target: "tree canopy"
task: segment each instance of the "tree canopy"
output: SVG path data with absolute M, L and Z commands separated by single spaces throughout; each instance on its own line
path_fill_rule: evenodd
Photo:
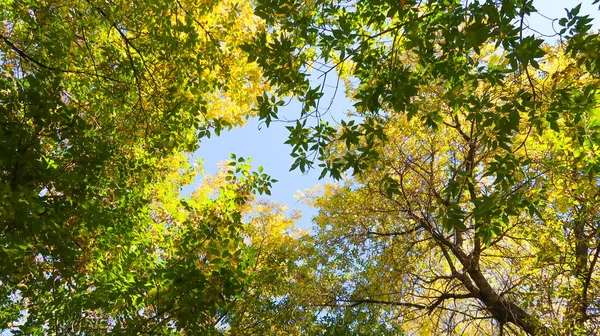
M 253 201 L 253 194 L 268 192 L 273 180 L 261 171 L 252 173 L 244 159 L 238 158 L 223 183 L 201 189 L 188 200 L 178 194 L 181 187 L 191 182 L 200 169 L 191 166 L 186 155 L 198 148 L 199 139 L 244 122 L 251 114 L 255 96 L 268 88 L 257 65 L 246 61 L 239 48 L 261 24 L 247 2 L 236 1 L 199 3 L 182 1 L 141 3 L 92 1 L 2 1 L 1 51 L 0 164 L 2 168 L 0 214 L 2 222 L 0 267 L 2 328 L 11 328 L 14 334 L 104 334 L 175 333 L 182 330 L 189 334 L 212 331 L 225 307 L 240 295 L 253 264 L 245 230 L 244 208 Z
M 600 213 L 600 92 L 600 36 L 591 30 L 593 19 L 577 6 L 566 9 L 565 17 L 552 18 L 556 42 L 548 43 L 527 22 L 539 10 L 532 0 L 357 1 L 235 0 L 100 1 L 94 0 L 27 1 L 0 0 L 0 170 L 0 328 L 15 334 L 162 334 L 263 334 L 582 335 L 600 332 Z M 181 189 L 202 172 L 201 163 L 190 163 L 189 155 L 199 148 L 201 140 L 241 124 L 254 115 L 267 123 L 285 119 L 280 109 L 291 98 L 303 103 L 294 125 L 288 126 L 293 168 L 303 172 L 315 168 L 337 180 L 305 198 L 319 211 L 311 235 L 293 229 L 297 215 L 287 213 L 283 205 L 260 199 L 277 182 L 259 168 L 253 171 L 247 159 L 235 156 L 214 176 L 205 176 L 193 195 L 181 196 Z M 337 125 L 326 122 L 321 104 L 329 75 L 344 88 L 355 109 Z
M 519 113 L 518 134 L 502 148 L 496 148 L 489 138 L 493 131 L 491 126 L 469 117 L 469 108 L 451 109 L 444 100 L 446 88 L 435 85 L 420 103 L 423 108 L 437 107 L 442 118 L 435 130 L 403 115 L 388 119 L 385 127 L 386 141 L 376 144 L 380 161 L 341 185 L 327 187 L 313 202 L 321 211 L 316 221 L 320 228 L 315 238 L 318 267 L 339 274 L 318 302 L 335 307 L 351 307 L 377 304 L 387 307 L 383 320 L 402 325 L 405 331 L 444 335 L 464 332 L 472 335 L 497 334 L 502 329 L 511 334 L 576 334 L 599 329 L 598 306 L 599 277 L 594 272 L 598 257 L 598 179 L 588 177 L 588 159 L 597 156 L 598 146 L 589 141 L 598 137 L 595 117 L 580 124 L 589 138 L 581 142 L 563 134 L 565 120 L 559 120 L 559 130 L 545 129 L 542 134 L 532 133 L 531 116 Z M 528 79 L 524 77 L 511 79 L 513 87 L 480 85 L 472 93 L 499 105 L 522 88 L 528 88 Z M 540 75 L 559 76 L 566 81 L 587 81 L 589 77 L 572 78 L 573 64 L 549 50 L 547 59 L 540 60 Z M 502 180 L 492 172 L 506 150 L 518 164 L 514 173 Z M 546 92 L 541 80 L 534 78 L 539 94 Z M 345 155 L 346 147 L 332 155 Z M 316 274 L 316 280 L 332 274 Z

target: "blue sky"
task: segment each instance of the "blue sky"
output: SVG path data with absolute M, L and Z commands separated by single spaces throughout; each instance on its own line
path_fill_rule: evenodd
M 204 161 L 204 173 L 211 174 L 218 172 L 217 162 L 229 160 L 231 152 L 239 157 L 252 158 L 252 166 L 255 170 L 261 164 L 266 174 L 279 181 L 273 185 L 271 197 L 263 195 L 268 199 L 286 204 L 290 210 L 294 209 L 302 211 L 302 218 L 296 225 L 303 229 L 308 229 L 310 225 L 310 219 L 316 214 L 316 210 L 298 202 L 293 196 L 297 190 L 301 191 L 323 183 L 328 179 L 318 180 L 321 170 L 317 167 L 304 174 L 298 170 L 288 171 L 295 160 L 290 156 L 291 147 L 283 143 L 288 139 L 289 132 L 285 127 L 296 124 L 277 121 L 271 123 L 269 128 L 256 117 L 250 119 L 245 126 L 221 133 L 221 136 L 203 140 L 198 151 L 195 152 L 192 161 L 200 158 Z M 328 115 L 324 119 L 333 123 L 332 116 L 337 120 L 346 115 L 349 110 L 353 108 L 351 103 L 345 96 L 341 83 Z M 293 119 L 298 116 L 302 105 L 296 101 L 291 101 L 288 105 L 280 108 L 280 117 Z M 322 101 L 328 103 L 333 96 L 333 84 L 329 80 L 325 88 L 325 94 Z M 183 189 L 184 194 L 191 192 L 197 184 L 202 182 L 198 180 L 192 185 Z M 314 76 L 315 83 L 322 81 Z
M 194 155 L 194 159 L 203 158 L 206 173 L 214 174 L 217 170 L 217 163 L 229 159 L 231 153 L 247 158 L 252 158 L 252 164 L 255 168 L 262 164 L 264 171 L 279 181 L 273 186 L 272 194 L 268 199 L 287 204 L 290 209 L 294 208 L 302 211 L 303 217 L 296 225 L 301 228 L 306 229 L 310 228 L 310 221 L 317 211 L 297 202 L 293 195 L 298 190 L 303 190 L 324 182 L 317 179 L 321 171 L 317 168 L 303 175 L 299 170 L 289 171 L 294 159 L 290 157 L 291 147 L 284 144 L 288 136 L 287 123 L 281 122 L 274 122 L 267 128 L 264 124 L 260 124 L 256 118 L 252 118 L 243 128 L 237 128 L 227 132 L 223 132 L 221 136 L 203 140 L 200 148 Z M 539 14 L 532 15 L 528 20 L 527 24 L 541 34 L 554 35 L 552 21 L 546 18 L 560 18 L 566 16 L 565 8 L 572 8 L 582 1 L 564 0 L 536 0 L 535 4 L 538 8 Z M 341 86 L 334 98 L 330 112 L 337 120 L 346 115 L 346 112 L 352 109 L 352 103 L 346 98 Z M 280 109 L 281 116 L 292 119 L 299 114 L 301 105 L 297 102 L 293 102 Z M 595 30 L 600 27 L 598 20 L 598 5 L 591 5 L 592 0 L 588 0 L 582 6 L 581 13 L 592 14 L 596 19 L 594 23 Z M 336 79 L 334 74 L 330 74 L 323 99 L 327 104 L 332 97 Z M 184 189 L 183 193 L 188 193 L 193 189 L 193 185 Z M 315 76 L 313 85 L 321 82 Z M 559 29 L 558 22 L 554 22 L 554 28 Z M 548 38 L 549 42 L 556 39 Z

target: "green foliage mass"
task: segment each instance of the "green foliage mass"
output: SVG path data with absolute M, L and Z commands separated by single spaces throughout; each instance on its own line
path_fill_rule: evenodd
M 239 160 L 228 175 L 228 182 L 184 200 L 179 194 L 180 188 L 192 182 L 199 169 L 189 164 L 186 154 L 197 150 L 200 138 L 241 123 L 252 113 L 249 108 L 256 94 L 264 89 L 256 66 L 239 59 L 238 31 L 256 29 L 247 2 L 201 3 L 182 1 L 159 2 L 49 1 L 1 1 L 0 6 L 0 175 L 0 326 L 17 334 L 81 334 L 200 333 L 216 331 L 216 316 L 242 292 L 251 263 L 251 250 L 245 243 L 243 207 L 253 201 L 253 194 L 268 192 L 273 181 L 265 174 L 251 173 L 248 165 Z M 223 106 L 213 102 L 218 95 Z

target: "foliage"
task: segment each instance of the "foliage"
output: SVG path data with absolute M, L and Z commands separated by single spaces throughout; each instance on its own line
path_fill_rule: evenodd
M 470 105 L 455 109 L 447 102 L 458 90 L 439 81 L 421 88 L 422 98 L 413 100 L 414 107 L 420 111 L 434 111 L 439 117 L 435 129 L 408 115 L 390 114 L 384 125 L 385 141 L 375 141 L 372 147 L 379 159 L 342 183 L 326 186 L 321 195 L 311 197 L 313 206 L 319 208 L 313 253 L 305 258 L 313 271 L 303 287 L 316 289 L 298 295 L 304 298 L 304 306 L 328 307 L 329 315 L 350 314 L 349 324 L 359 321 L 353 332 L 364 326 L 392 325 L 409 334 L 443 335 L 461 333 L 470 335 L 497 334 L 501 330 L 509 334 L 574 335 L 600 331 L 599 307 L 600 275 L 596 272 L 600 247 L 598 236 L 599 180 L 595 172 L 599 154 L 597 112 L 600 102 L 594 101 L 585 111 L 557 110 L 551 95 L 573 86 L 594 88 L 599 82 L 559 48 L 543 47 L 547 56 L 539 61 L 539 70 L 529 77 L 525 74 L 508 76 L 504 83 L 490 84 L 482 80 L 472 87 L 471 95 L 475 100 L 488 102 L 483 117 L 474 116 Z M 536 133 L 539 117 L 523 111 L 504 108 L 515 96 L 530 94 L 534 89 L 543 99 L 536 111 L 540 115 L 559 114 Z M 343 140 L 345 130 L 343 126 L 338 129 L 336 147 L 331 148 L 332 160 L 360 152 L 365 139 L 348 147 Z M 475 59 L 492 67 L 508 60 L 497 50 L 488 45 Z M 500 147 L 497 143 L 498 130 L 490 118 L 497 118 L 518 128 Z M 359 308 L 369 317 L 360 317 Z
M 591 32 L 591 17 L 580 14 L 581 6 L 566 10 L 566 17 L 555 19 L 557 46 L 551 48 L 528 25 L 528 19 L 538 11 L 533 1 L 330 1 L 258 0 L 255 11 L 268 24 L 246 49 L 260 65 L 277 95 L 259 100 L 259 115 L 267 124 L 278 117 L 279 97 L 295 97 L 304 104 L 296 125 L 289 127 L 294 167 L 304 172 L 318 162 L 324 175 L 339 179 L 346 173 L 354 175 L 346 185 L 317 199 L 319 231 L 314 249 L 312 285 L 325 284 L 317 292 L 327 294 L 316 300 L 308 294 L 308 306 L 334 306 L 328 314 L 348 313 L 358 318 L 357 307 L 366 305 L 365 311 L 408 330 L 443 334 L 461 330 L 475 334 L 488 334 L 497 329 L 518 334 L 576 334 L 598 329 L 597 279 L 595 272 L 598 256 L 596 193 L 599 169 L 597 127 L 599 64 L 597 54 L 600 36 Z M 324 122 L 319 104 L 328 76 L 337 73 L 345 83 L 347 96 L 354 102 L 355 111 L 337 127 Z M 316 71 L 322 81 L 317 87 L 311 83 L 309 72 Z
M 359 172 L 369 161 L 377 161 L 376 151 L 371 150 L 376 140 L 384 140 L 383 125 L 389 115 L 405 114 L 433 128 L 438 127 L 442 117 L 436 110 L 422 110 L 412 102 L 422 97 L 429 83 L 438 82 L 455 89 L 447 93 L 446 102 L 453 110 L 469 106 L 473 117 L 486 118 L 497 130 L 493 140 L 500 149 L 518 130 L 518 121 L 514 118 L 506 122 L 504 114 L 508 109 L 521 110 L 532 116 L 532 122 L 539 133 L 549 121 L 556 128 L 556 115 L 552 113 L 542 115 L 536 112 L 544 99 L 558 110 L 570 108 L 568 100 L 577 100 L 576 113 L 584 118 L 586 105 L 594 100 L 593 86 L 587 88 L 571 87 L 545 97 L 536 91 L 533 81 L 541 59 L 547 56 L 543 39 L 527 26 L 527 20 L 537 12 L 532 0 L 522 1 L 382 1 L 378 0 L 328 1 L 258 0 L 255 12 L 268 23 L 253 42 L 245 47 L 250 53 L 250 59 L 259 62 L 277 95 L 297 97 L 304 104 L 296 127 L 290 127 L 290 141 L 296 161 L 293 166 L 305 171 L 317 161 L 322 163 L 323 173 L 339 179 L 345 171 Z M 341 123 L 345 133 L 342 139 L 348 144 L 359 144 L 359 138 L 365 139 L 357 153 L 335 159 L 331 158 L 326 149 L 333 139 L 334 127 L 322 121 L 323 111 L 317 107 L 329 74 L 333 76 L 336 71 L 351 87 L 351 97 L 355 103 L 357 115 L 353 121 Z M 555 20 L 559 29 L 553 37 L 560 38 L 565 47 L 564 53 L 571 57 L 591 75 L 597 77 L 600 70 L 597 54 L 600 36 L 590 33 L 592 18 L 579 13 L 581 5 L 567 11 L 567 17 Z M 519 93 L 502 108 L 485 115 L 487 101 L 478 101 L 470 92 L 481 82 L 493 84 L 507 83 L 514 74 L 525 74 L 529 81 L 529 90 Z M 268 123 L 277 116 L 279 102 L 273 97 L 259 100 L 259 115 Z M 490 44 L 502 50 L 507 61 L 492 65 L 475 57 Z M 314 88 L 309 81 L 310 70 L 315 70 L 323 82 Z M 308 123 L 311 116 L 316 120 L 315 124 Z
M 200 170 L 189 165 L 186 154 L 198 148 L 199 139 L 243 123 L 252 113 L 255 97 L 267 89 L 257 65 L 248 61 L 239 47 L 261 23 L 247 2 L 237 0 L 196 2 L 184 1 L 109 2 L 92 0 L 22 1 L 0 1 L 0 93 L 0 170 L 2 178 L 0 185 L 0 326 L 17 334 L 154 334 L 215 332 L 215 316 L 244 291 L 251 266 L 252 248 L 245 243 L 243 208 L 252 202 L 255 193 L 268 193 L 273 181 L 264 173 L 250 173 L 249 166 L 240 157 L 226 181 L 182 200 L 179 187 L 189 184 Z
M 526 20 L 537 12 L 533 0 L 436 1 L 208 0 L 128 1 L 68 0 L 54 1 L 0 0 L 0 170 L 0 326 L 17 334 L 366 334 L 489 334 L 498 331 L 515 334 L 580 334 L 598 331 L 600 285 L 597 270 L 600 248 L 598 237 L 599 112 L 600 36 L 590 31 L 592 19 L 575 7 L 556 20 L 558 44 L 552 48 L 530 30 Z M 241 124 L 255 113 L 267 124 L 282 118 L 279 109 L 290 96 L 302 102 L 299 120 L 289 128 L 294 167 L 304 172 L 318 162 L 323 176 L 353 176 L 310 200 L 320 209 L 315 236 L 292 232 L 293 215 L 285 217 L 282 206 L 256 200 L 256 194 L 270 194 L 272 179 L 260 169 L 253 173 L 246 159 L 234 157 L 226 169 L 205 181 L 191 197 L 180 197 L 180 187 L 191 182 L 200 169 L 188 163 L 187 155 L 198 148 L 199 140 Z M 323 121 L 320 103 L 328 77 L 337 74 L 349 97 L 356 105 L 352 115 L 335 127 Z M 324 81 L 316 87 L 309 80 L 309 71 L 316 71 Z
M 246 281 L 255 266 L 252 259 L 254 247 L 245 241 L 247 226 L 243 218 L 253 198 L 253 193 L 269 188 L 272 181 L 268 176 L 248 172 L 249 167 L 242 164 L 234 168 L 240 172 L 239 176 L 232 171 L 220 173 L 214 181 L 206 177 L 203 186 L 189 198 L 183 200 L 179 195 L 179 186 L 190 182 L 198 170 L 188 169 L 181 175 L 180 168 L 186 166 L 187 158 L 182 155 L 177 157 L 181 162 L 170 160 L 164 179 L 147 187 L 148 204 L 130 209 L 108 204 L 113 212 L 130 211 L 125 218 L 116 218 L 94 231 L 85 227 L 79 228 L 74 224 L 85 225 L 87 217 L 73 218 L 70 231 L 83 251 L 81 257 L 68 263 L 54 246 L 21 248 L 15 251 L 7 249 L 5 253 L 24 258 L 24 265 L 6 267 L 2 290 L 8 301 L 3 302 L 4 324 L 11 325 L 14 334 L 36 334 L 47 332 L 58 334 L 140 334 L 192 334 L 216 332 L 221 314 L 246 288 Z M 60 241 L 54 245 L 61 247 Z M 24 276 L 17 272 L 27 272 Z
M 298 259 L 298 253 L 300 238 L 306 234 L 297 230 L 292 231 L 294 221 L 300 217 L 298 213 L 288 217 L 284 216 L 286 208 L 272 202 L 260 201 L 254 205 L 248 215 L 252 217 L 245 232 L 248 237 L 248 242 L 253 248 L 252 269 L 246 290 L 235 304 L 231 306 L 223 320 L 228 326 L 226 333 L 232 335 L 258 334 L 263 335 L 281 335 L 300 334 L 300 329 L 294 315 L 290 312 L 295 308 L 295 303 L 291 303 L 286 299 L 289 292 L 288 282 L 296 277 L 298 267 L 295 263 Z

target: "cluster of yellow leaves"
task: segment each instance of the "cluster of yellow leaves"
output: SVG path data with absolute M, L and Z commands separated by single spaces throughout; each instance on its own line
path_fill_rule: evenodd
M 253 14 L 252 6 L 248 1 L 238 0 L 225 0 L 216 5 L 211 12 L 198 19 L 206 22 L 206 26 L 211 28 L 211 39 L 219 44 L 219 48 L 226 56 L 221 63 L 214 69 L 215 73 L 211 73 L 207 70 L 203 71 L 203 76 L 217 76 L 227 81 L 222 88 L 203 96 L 208 105 L 207 118 L 221 118 L 234 125 L 242 124 L 248 116 L 253 114 L 251 110 L 257 96 L 268 90 L 268 86 L 261 78 L 262 72 L 256 63 L 248 63 L 245 55 L 239 48 L 240 44 L 249 43 L 254 34 L 262 25 L 261 20 Z

